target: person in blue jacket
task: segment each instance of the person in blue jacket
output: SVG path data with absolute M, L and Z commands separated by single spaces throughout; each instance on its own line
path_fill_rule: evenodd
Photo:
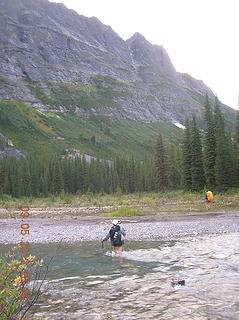
M 122 255 L 122 247 L 124 243 L 124 236 L 126 236 L 126 234 L 125 230 L 121 227 L 119 225 L 119 221 L 115 219 L 112 222 L 113 225 L 104 239 L 101 240 L 101 242 L 107 241 L 109 238 L 111 241 L 112 249 L 114 253 L 119 255 L 120 258 Z

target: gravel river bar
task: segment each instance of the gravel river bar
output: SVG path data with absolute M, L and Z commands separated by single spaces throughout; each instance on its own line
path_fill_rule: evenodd
M 70 242 L 99 240 L 103 238 L 109 230 L 111 226 L 111 219 L 97 216 L 82 217 L 80 216 L 60 216 L 62 217 L 44 218 L 28 218 L 24 219 L 18 218 L 0 219 L 0 243 L 7 244 L 18 243 L 22 241 L 27 241 L 30 243 L 49 243 Z M 126 240 L 167 239 L 184 236 L 208 234 L 215 234 L 239 232 L 239 211 L 237 212 L 203 213 L 178 215 L 168 214 L 162 214 L 142 216 L 127 217 L 117 218 L 121 220 L 121 224 L 127 233 Z M 29 224 L 29 234 L 22 235 L 21 224 Z

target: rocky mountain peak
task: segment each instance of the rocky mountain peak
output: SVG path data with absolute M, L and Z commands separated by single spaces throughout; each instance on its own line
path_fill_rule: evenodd
M 137 32 L 125 42 L 110 26 L 105 25 L 94 17 L 88 18 L 66 8 L 63 4 L 52 3 L 47 0 L 0 0 L 0 45 L 2 49 L 0 53 L 0 99 L 13 100 L 19 100 L 42 110 L 58 110 L 67 112 L 70 102 L 70 108 L 78 115 L 88 115 L 92 113 L 144 122 L 163 120 L 179 122 L 183 120 L 185 113 L 194 112 L 201 116 L 206 92 L 212 100 L 215 96 L 207 86 L 191 77 L 180 74 L 176 71 L 165 49 L 161 46 L 151 44 L 144 36 Z M 59 100 L 58 96 L 54 97 L 57 85 L 66 90 L 63 94 L 69 98 Z M 102 89 L 96 92 L 96 87 Z
M 143 67 L 151 66 L 155 69 L 161 72 L 169 74 L 174 77 L 176 76 L 176 72 L 166 51 L 163 47 L 164 46 L 154 45 L 147 41 L 145 37 L 139 33 L 135 33 L 131 38 L 126 41 L 128 45 L 131 50 L 135 63 L 139 66 L 145 66 Z
M 125 40 L 129 43 L 131 43 L 135 41 L 147 42 L 149 43 L 146 39 L 141 33 L 137 32 L 135 32 L 134 35 L 127 40 Z

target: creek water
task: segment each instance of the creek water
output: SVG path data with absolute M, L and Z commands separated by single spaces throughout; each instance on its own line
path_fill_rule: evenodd
M 178 320 L 195 319 L 200 320 L 239 319 L 239 233 L 232 234 L 210 235 L 189 237 L 165 241 L 127 241 L 125 245 L 122 259 L 118 257 L 112 257 L 110 244 L 106 242 L 103 250 L 99 242 L 86 242 L 70 244 L 48 244 L 32 246 L 32 251 L 39 257 L 43 257 L 46 261 L 54 255 L 47 278 L 43 287 L 43 294 L 27 319 L 47 319 L 56 320 L 65 319 L 98 320 L 122 319 L 126 320 L 143 319 L 167 319 Z M 172 285 L 173 279 L 185 279 L 185 285 Z

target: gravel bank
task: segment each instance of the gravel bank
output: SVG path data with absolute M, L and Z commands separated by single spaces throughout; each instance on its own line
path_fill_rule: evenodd
M 99 240 L 105 236 L 111 226 L 111 221 L 109 218 L 95 217 L 65 217 L 52 219 L 24 219 L 24 222 L 20 219 L 0 219 L 0 243 L 4 244 L 17 243 L 21 241 L 27 241 L 31 243 L 71 242 Z M 176 216 L 177 215 L 159 215 L 151 216 L 122 218 L 122 226 L 127 230 L 127 240 L 134 240 L 160 238 L 169 238 L 192 235 L 209 234 L 224 233 L 239 232 L 239 212 L 235 213 L 218 214 L 220 213 Z M 21 235 L 21 223 L 28 223 L 29 227 L 30 235 Z

